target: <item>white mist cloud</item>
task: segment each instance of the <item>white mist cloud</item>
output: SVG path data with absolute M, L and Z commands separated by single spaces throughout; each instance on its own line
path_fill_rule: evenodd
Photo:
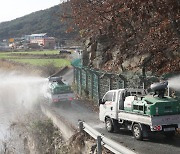
M 180 91 L 180 75 L 169 79 L 168 82 L 169 87 L 175 90 Z
M 43 94 L 45 85 L 46 85 L 48 80 L 44 78 L 38 77 L 28 76 L 19 74 L 15 72 L 4 72 L 0 70 L 0 104 L 4 106 L 8 106 L 11 105 L 15 107 L 16 107 L 15 104 L 18 106 L 23 106 L 26 108 L 30 108 L 36 103 L 38 103 L 39 99 Z
M 17 121 L 22 118 L 30 111 L 34 109 L 33 106 L 43 100 L 41 99 L 46 91 L 48 81 L 49 80 L 41 77 L 38 77 L 25 75 L 15 72 L 8 72 L 0 70 L 0 154 L 1 152 L 1 148 L 3 144 L 2 140 L 3 141 L 9 140 L 9 138 L 11 135 L 9 131 L 8 131 L 12 122 Z

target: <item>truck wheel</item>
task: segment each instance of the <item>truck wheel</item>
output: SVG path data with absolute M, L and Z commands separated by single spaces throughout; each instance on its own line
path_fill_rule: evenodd
M 169 132 L 164 132 L 165 137 L 168 138 L 173 138 L 175 135 L 175 131 L 171 131 Z
M 138 140 L 142 140 L 143 138 L 143 134 L 141 129 L 139 125 L 140 124 L 134 124 L 132 129 L 134 137 Z
M 105 126 L 108 132 L 113 132 L 114 130 L 113 124 L 111 119 L 109 118 L 108 117 L 105 121 Z

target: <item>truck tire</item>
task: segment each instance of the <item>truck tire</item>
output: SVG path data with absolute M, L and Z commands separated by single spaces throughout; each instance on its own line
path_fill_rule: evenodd
M 173 138 L 175 135 L 175 131 L 171 131 L 169 132 L 164 132 L 165 137 L 168 138 Z
M 111 118 L 106 118 L 105 122 L 105 126 L 108 132 L 113 132 L 114 130 L 113 122 L 112 122 Z
M 139 140 L 143 140 L 143 133 L 139 124 L 134 124 L 132 128 L 133 136 L 134 134 L 135 139 Z

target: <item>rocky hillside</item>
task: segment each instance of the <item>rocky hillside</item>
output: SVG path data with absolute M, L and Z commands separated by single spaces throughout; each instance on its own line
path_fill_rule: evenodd
M 86 43 L 87 52 L 85 57 L 89 57 L 89 62 L 86 61 L 87 65 L 99 69 L 109 70 L 108 71 L 121 73 L 127 71 L 137 70 L 146 72 L 150 71 L 154 74 L 158 74 L 160 75 L 165 73 L 180 72 L 180 18 L 179 14 L 180 10 L 180 2 L 177 0 L 158 0 L 156 1 L 152 0 L 146 1 L 138 0 L 132 1 L 122 0 L 120 1 L 116 0 L 100 1 L 96 0 L 92 1 L 70 0 L 73 12 L 74 22 L 79 28 L 83 38 L 89 39 Z

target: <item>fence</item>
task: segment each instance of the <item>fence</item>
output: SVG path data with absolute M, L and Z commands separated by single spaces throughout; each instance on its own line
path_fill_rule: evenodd
M 76 90 L 79 95 L 83 95 L 87 96 L 91 99 L 98 101 L 108 90 L 120 88 L 124 88 L 126 83 L 126 81 L 115 74 L 106 73 L 101 71 L 97 71 L 93 69 L 90 69 L 86 67 L 74 67 L 74 83 L 77 85 Z
M 135 85 L 139 85 L 138 88 L 141 87 L 142 89 L 143 85 L 142 80 L 137 76 L 130 80 L 127 80 L 123 75 L 119 74 L 111 73 L 103 71 L 97 70 L 83 66 L 80 65 L 80 61 L 78 60 L 72 63 L 72 64 L 74 68 L 74 82 L 76 86 L 76 91 L 79 95 L 88 97 L 88 98 L 93 100 L 96 102 L 98 102 L 100 98 L 102 98 L 105 93 L 109 90 L 114 89 L 118 89 L 132 87 L 138 87 Z M 129 82 L 132 81 L 134 82 Z

